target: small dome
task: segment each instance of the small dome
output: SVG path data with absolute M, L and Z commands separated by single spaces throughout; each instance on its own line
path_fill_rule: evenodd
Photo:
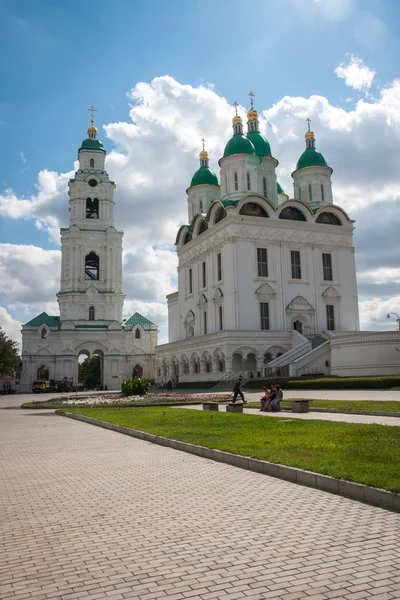
M 328 166 L 322 154 L 315 150 L 316 149 L 311 147 L 306 149 L 300 157 L 297 163 L 296 169 L 300 169 L 305 167 L 318 166 L 322 166 L 326 167 Z
M 277 190 L 278 194 L 284 194 L 284 190 L 283 189 L 280 185 L 278 181 L 277 183 Z
M 305 138 L 306 140 L 311 139 L 315 140 L 315 136 L 313 131 L 309 130 L 305 133 Z
M 258 114 L 256 110 L 252 108 L 248 111 L 247 115 L 248 121 L 257 120 L 258 120 Z
M 242 124 L 242 118 L 238 115 L 237 114 L 233 117 L 232 122 L 233 125 Z
M 241 134 L 235 134 L 228 142 L 225 148 L 223 157 L 230 155 L 239 154 L 245 154 L 254 155 L 256 154 L 254 145 L 248 138 Z
M 102 144 L 99 140 L 95 139 L 87 139 L 82 142 L 80 150 L 85 149 L 85 150 L 100 151 L 104 153 L 105 153 L 105 151 Z
M 271 150 L 270 146 L 267 140 L 257 131 L 251 131 L 247 133 L 247 138 L 251 141 L 254 146 L 256 155 L 260 157 L 268 156 L 272 158 Z
M 200 160 L 204 160 L 208 159 L 208 154 L 206 150 L 205 152 L 204 148 L 200 153 L 199 156 Z
M 88 134 L 93 133 L 97 134 L 98 131 L 96 127 L 92 125 L 92 126 L 89 127 L 87 131 Z
M 215 173 L 211 171 L 208 167 L 200 167 L 193 176 L 191 182 L 190 187 L 200 185 L 219 185 L 217 177 Z

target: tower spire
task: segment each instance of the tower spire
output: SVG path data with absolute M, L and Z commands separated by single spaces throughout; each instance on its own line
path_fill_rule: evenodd
M 315 136 L 313 131 L 311 131 L 311 119 L 307 117 L 306 121 L 308 126 L 308 128 L 305 134 L 306 146 L 306 148 L 315 148 Z
M 247 116 L 248 132 L 259 131 L 258 113 L 257 112 L 254 108 L 254 103 L 253 98 L 254 100 L 255 95 L 252 91 L 249 94 L 251 106 L 249 112 L 248 110 Z
M 202 150 L 199 155 L 200 161 L 200 166 L 208 168 L 208 154 L 206 150 L 205 149 L 205 141 L 207 141 L 203 138 L 201 139 L 202 145 Z
M 235 101 L 233 105 L 235 109 L 235 115 L 232 120 L 233 129 L 233 133 L 236 134 L 243 134 L 243 130 L 242 121 L 241 117 L 238 114 L 238 108 L 239 104 Z
M 97 129 L 94 125 L 94 112 L 98 112 L 97 111 L 93 105 L 88 109 L 91 113 L 91 121 L 90 119 L 91 124 L 87 131 L 89 140 L 90 139 L 96 139 L 97 135 Z

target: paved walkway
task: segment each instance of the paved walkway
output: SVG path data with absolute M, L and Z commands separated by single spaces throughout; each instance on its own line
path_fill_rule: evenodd
M 261 412 L 256 409 L 248 408 L 244 407 L 243 412 L 250 415 L 264 417 L 291 419 L 316 420 L 320 420 L 353 423 L 376 424 L 391 426 L 400 426 L 400 417 L 390 417 L 374 415 L 362 415 L 339 413 L 322 413 L 318 412 L 300 413 L 293 413 L 289 411 L 283 411 L 278 413 L 274 412 Z M 202 404 L 197 405 L 192 405 L 180 406 L 179 408 L 202 410 Z M 220 404 L 219 410 L 226 413 L 226 405 Z
M 0 586 L 0 600 L 121 600 L 125 599 L 208 600 L 230 599 L 323 600 L 329 598 L 356 600 L 371 598 L 385 600 L 400 598 L 400 518 L 399 514 L 148 443 L 82 423 L 61 418 L 48 411 L 15 410 L 0 410 L 0 441 L 2 456 L 0 467 Z

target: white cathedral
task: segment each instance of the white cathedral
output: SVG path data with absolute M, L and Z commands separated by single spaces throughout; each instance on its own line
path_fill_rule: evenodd
M 114 390 L 120 387 L 121 380 L 136 374 L 161 382 L 169 379 L 182 382 L 213 381 L 232 378 L 241 373 L 247 378 L 277 374 L 295 376 L 311 374 L 338 375 L 379 375 L 400 373 L 397 348 L 400 344 L 400 331 L 359 331 L 358 303 L 353 240 L 354 223 L 342 208 L 334 204 L 331 180 L 332 170 L 315 147 L 315 136 L 309 125 L 305 135 L 306 146 L 293 172 L 293 199 L 285 194 L 276 179 L 277 159 L 272 156 L 270 145 L 260 132 L 258 115 L 251 95 L 251 107 L 247 115 L 247 133 L 237 111 L 232 121 L 233 133 L 219 161 L 220 179 L 210 170 L 208 154 L 204 148 L 200 153 L 200 164 L 187 191 L 188 223 L 180 227 L 176 237 L 178 260 L 178 291 L 167 296 L 169 343 L 157 346 L 157 326 L 137 312 L 127 320 L 122 319 L 124 297 L 122 282 L 122 233 L 114 227 L 114 185 L 105 170 L 106 152 L 98 139 L 92 111 L 92 123 L 78 153 L 79 169 L 69 184 L 70 226 L 61 230 L 61 284 L 58 296 L 60 316 L 49 316 L 45 311 L 22 327 L 22 372 L 19 392 L 28 392 L 43 366 L 51 379 L 78 382 L 78 361 L 80 355 L 101 357 L 101 385 Z
M 142 315 L 136 313 L 126 320 L 122 319 L 124 296 L 122 284 L 122 243 L 123 233 L 114 227 L 114 197 L 115 183 L 110 180 L 105 168 L 106 152 L 97 137 L 92 108 L 92 117 L 87 139 L 83 141 L 78 153 L 79 168 L 69 183 L 70 215 L 69 227 L 61 229 L 61 282 L 58 300 L 60 316 L 51 316 L 44 312 L 22 326 L 22 369 L 19 392 L 29 392 L 33 380 L 37 379 L 42 368 L 48 369 L 48 378 L 56 380 L 70 379 L 74 384 L 78 383 L 78 362 L 80 354 L 91 358 L 95 354 L 101 357 L 101 385 L 113 390 L 118 389 L 123 378 L 128 379 L 134 374 L 150 379 L 154 379 L 154 350 L 157 340 L 158 327 Z
M 285 194 L 276 178 L 277 159 L 273 157 L 269 143 L 260 133 L 258 114 L 253 105 L 251 92 L 251 108 L 247 114 L 247 133 L 243 131 L 242 118 L 236 113 L 232 121 L 233 133 L 219 161 L 220 177 L 210 170 L 208 154 L 203 147 L 200 156 L 200 167 L 194 175 L 187 191 L 188 223 L 180 227 L 176 239 L 178 258 L 178 291 L 168 296 L 169 343 L 156 347 L 156 380 L 174 379 L 183 382 L 229 379 L 241 373 L 247 378 L 277 374 L 295 376 L 308 374 L 343 375 L 367 375 L 400 373 L 395 346 L 400 343 L 400 332 L 360 332 L 353 238 L 354 223 L 342 208 L 334 204 L 331 179 L 332 170 L 315 146 L 315 136 L 308 121 L 304 149 L 293 172 L 293 199 Z

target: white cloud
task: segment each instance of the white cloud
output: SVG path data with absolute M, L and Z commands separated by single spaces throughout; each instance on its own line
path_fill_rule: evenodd
M 392 315 L 387 320 L 387 314 L 392 313 L 400 314 L 400 296 L 396 296 L 386 300 L 382 300 L 377 298 L 369 300 L 364 300 L 359 303 L 360 317 L 360 328 L 363 330 L 394 330 L 398 329 L 398 325 L 396 322 L 396 317 Z
M 4 331 L 9 338 L 14 341 L 20 343 L 20 337 L 21 322 L 15 319 L 9 314 L 5 308 L 0 306 L 0 326 Z
M 27 163 L 27 160 L 23 152 L 22 151 L 18 154 L 20 154 L 20 157 L 21 159 L 24 164 Z
M 165 295 L 175 288 L 177 261 L 173 246 L 178 226 L 187 221 L 186 189 L 199 163 L 200 140 L 204 135 L 210 156 L 210 167 L 218 173 L 218 160 L 231 133 L 232 107 L 209 86 L 185 86 L 168 76 L 154 78 L 150 83 L 138 83 L 130 92 L 130 121 L 105 124 L 104 131 L 115 147 L 107 156 L 106 167 L 116 185 L 115 226 L 124 229 L 124 286 L 127 297 L 124 313 L 126 317 L 137 310 L 165 329 L 166 318 Z M 400 245 L 397 241 L 400 224 L 392 226 L 399 214 L 400 164 L 400 81 L 393 81 L 374 99 L 363 99 L 345 108 L 334 106 L 324 96 L 284 97 L 271 107 L 258 106 L 262 131 L 266 132 L 274 154 L 279 160 L 278 179 L 290 196 L 293 192 L 291 174 L 304 147 L 305 118 L 310 117 L 319 149 L 333 168 L 333 191 L 336 202 L 358 220 L 356 232 L 357 255 L 360 277 L 359 286 L 364 314 L 367 306 L 364 302 L 374 302 L 374 309 L 390 297 L 400 297 L 400 286 L 393 277 Z M 30 318 L 43 310 L 55 314 L 59 313 L 55 296 L 59 286 L 60 255 L 58 250 L 44 251 L 37 247 L 0 245 L 0 279 L 4 281 L 9 311 L 21 310 Z M 0 195 L 0 214 L 16 219 L 30 219 L 47 232 L 55 243 L 59 242 L 59 227 L 68 225 L 67 182 L 74 172 L 58 173 L 44 170 L 39 173 L 36 194 L 29 198 L 18 197 L 11 189 Z M 379 312 L 381 327 L 387 327 L 384 310 Z
M 361 58 L 351 55 L 348 64 L 342 63 L 334 70 L 335 74 L 340 78 L 345 80 L 346 85 L 360 91 L 363 90 L 369 90 L 371 87 L 373 79 L 375 75 L 375 71 L 366 66 Z

